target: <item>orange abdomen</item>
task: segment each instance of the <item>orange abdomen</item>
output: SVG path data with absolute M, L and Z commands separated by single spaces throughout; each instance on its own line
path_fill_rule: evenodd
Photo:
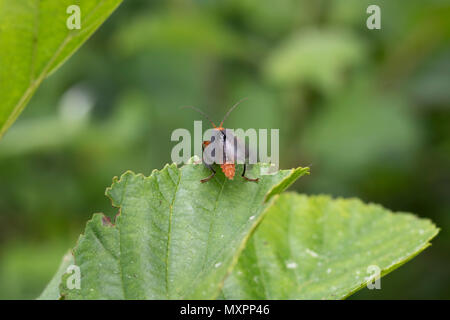
M 235 164 L 233 163 L 225 163 L 220 165 L 223 172 L 227 178 L 231 180 L 234 178 L 235 172 Z

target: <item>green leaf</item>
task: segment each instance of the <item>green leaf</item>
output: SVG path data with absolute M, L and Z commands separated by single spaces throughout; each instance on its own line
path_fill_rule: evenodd
M 209 175 L 209 171 L 202 165 L 189 164 L 179 168 L 174 165 L 168 165 L 161 171 L 155 171 L 148 177 L 128 171 L 119 179 L 115 178 L 111 187 L 106 192 L 115 207 L 120 208 L 113 225 L 103 214 L 95 214 L 88 223 L 84 234 L 73 251 L 76 263 L 81 269 L 81 289 L 69 290 L 65 285 L 64 277 L 61 286 L 61 295 L 67 299 L 213 299 L 219 294 L 225 278 L 231 270 L 251 233 L 275 199 L 275 195 L 301 176 L 308 173 L 309 168 L 302 168 L 280 171 L 273 175 L 259 175 L 262 165 L 255 165 L 249 172 L 249 176 L 259 176 L 259 182 L 246 182 L 238 174 L 243 168 L 238 166 L 235 180 L 227 180 L 221 172 L 206 184 L 199 181 Z
M 386 154 L 390 154 L 390 165 L 404 166 L 412 159 L 411 155 L 415 152 L 422 141 L 420 125 L 404 98 L 391 93 L 373 91 L 375 85 L 369 81 L 362 79 L 348 88 L 348 91 L 344 92 L 325 105 L 321 112 L 314 116 L 306 125 L 301 144 L 304 149 L 314 156 L 315 163 L 319 161 L 325 180 L 333 179 L 336 181 L 338 177 L 353 177 L 359 175 L 369 167 L 377 164 L 385 159 Z M 379 124 L 389 122 L 390 126 L 380 127 Z M 330 137 L 330 132 L 334 133 Z
M 105 20 L 123 0 L 81 0 L 77 1 L 69 0 L 24 0 L 18 1 L 0 0 L 0 134 L 0 138 L 17 118 L 43 80 L 74 53 Z M 70 15 L 66 13 L 67 8 L 76 3 L 81 9 L 81 29 L 68 30 L 66 22 Z
M 64 255 L 64 256 L 58 269 L 56 273 L 47 286 L 38 298 L 38 300 L 55 300 L 60 297 L 59 288 L 62 276 L 66 273 L 67 269 L 70 265 L 74 264 L 73 256 L 71 250 Z
M 393 213 L 378 205 L 366 204 L 356 199 L 333 199 L 327 196 L 308 196 L 291 193 L 285 193 L 279 197 L 268 211 L 264 220 L 254 232 L 232 273 L 225 282 L 223 293 L 225 299 L 340 299 L 348 296 L 365 286 L 372 271 L 367 272 L 370 265 L 379 266 L 382 276 L 402 265 L 430 245 L 429 241 L 438 233 L 438 229 L 428 220 L 418 218 L 411 214 L 403 213 Z

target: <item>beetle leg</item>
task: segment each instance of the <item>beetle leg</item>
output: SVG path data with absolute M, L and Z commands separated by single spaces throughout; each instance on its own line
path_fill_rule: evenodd
M 241 176 L 247 181 L 249 181 L 258 182 L 259 180 L 259 178 L 252 179 L 245 176 L 246 169 L 246 165 L 244 162 L 244 168 Z
M 201 183 L 204 183 L 208 181 L 214 177 L 216 173 L 216 172 L 212 167 L 212 166 L 207 164 L 207 163 L 204 162 L 204 165 L 212 171 L 212 174 L 206 178 L 200 180 Z

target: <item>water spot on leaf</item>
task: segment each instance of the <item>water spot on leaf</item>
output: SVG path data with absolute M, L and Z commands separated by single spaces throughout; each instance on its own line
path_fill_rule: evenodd
M 306 253 L 315 258 L 317 258 L 319 255 L 315 252 L 314 251 L 309 249 L 308 247 L 305 251 L 306 251 Z

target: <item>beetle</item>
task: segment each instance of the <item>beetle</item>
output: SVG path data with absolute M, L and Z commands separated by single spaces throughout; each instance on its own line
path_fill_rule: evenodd
M 225 176 L 230 180 L 234 179 L 236 168 L 236 163 L 243 163 L 243 171 L 241 175 L 246 181 L 258 182 L 259 178 L 252 179 L 245 176 L 247 164 L 250 152 L 249 147 L 233 134 L 232 130 L 224 128 L 223 124 L 229 115 L 244 99 L 242 99 L 232 106 L 225 115 L 219 126 L 215 125 L 207 114 L 197 108 L 190 106 L 186 106 L 182 108 L 190 108 L 202 114 L 212 125 L 215 131 L 210 140 L 202 142 L 202 148 L 203 152 L 202 157 L 202 163 L 212 172 L 210 176 L 200 180 L 200 182 L 204 183 L 210 180 L 215 176 L 216 172 L 213 167 L 213 163 L 219 164 Z M 222 154 L 222 161 L 219 163 L 215 161 L 215 149 L 209 150 L 207 149 L 214 141 L 217 148 L 219 158 Z

